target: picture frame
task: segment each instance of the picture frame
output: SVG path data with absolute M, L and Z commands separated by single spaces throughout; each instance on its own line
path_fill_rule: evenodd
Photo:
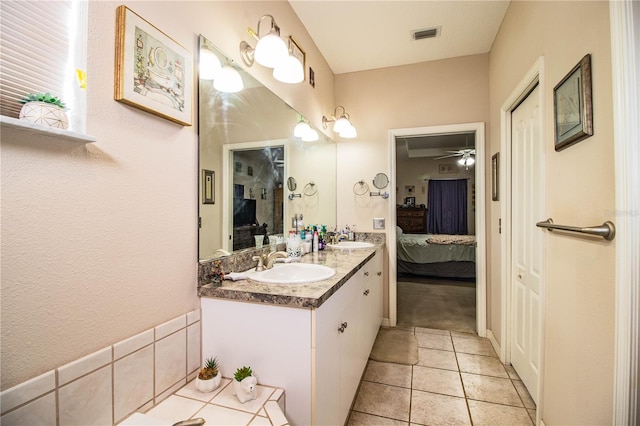
M 415 207 L 416 200 L 415 197 L 405 197 L 405 205 L 408 207 Z
M 215 204 L 215 172 L 210 170 L 202 169 L 202 204 Z
M 298 59 L 302 65 L 304 70 L 306 70 L 306 54 L 297 41 L 293 36 L 289 36 L 290 45 L 291 51 L 291 55 Z M 306 79 L 306 71 L 305 76 L 303 81 L 307 80 Z
M 491 166 L 492 186 L 492 201 L 499 201 L 499 151 L 492 156 Z
M 556 151 L 560 151 L 588 137 L 593 135 L 593 113 L 591 67 L 591 55 L 587 54 L 581 60 L 554 88 L 554 124 L 555 136 L 554 147 Z
M 116 42 L 114 96 L 115 100 L 185 126 L 192 126 L 193 94 L 193 58 L 189 51 L 124 5 L 116 8 Z

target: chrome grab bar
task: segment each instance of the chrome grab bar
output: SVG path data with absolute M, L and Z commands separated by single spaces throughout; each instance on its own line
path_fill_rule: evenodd
M 578 227 L 554 224 L 552 219 L 548 218 L 547 220 L 536 223 L 537 227 L 545 228 L 550 231 L 557 230 L 567 231 L 591 235 L 599 236 L 608 241 L 614 240 L 615 234 L 615 225 L 610 221 L 605 221 L 601 226 L 583 227 Z

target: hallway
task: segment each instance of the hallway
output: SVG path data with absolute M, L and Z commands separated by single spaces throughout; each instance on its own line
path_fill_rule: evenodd
M 420 361 L 415 365 L 403 365 L 369 360 L 347 423 L 349 426 L 366 425 L 439 425 L 443 424 L 468 425 L 534 425 L 536 415 L 535 404 L 512 367 L 502 365 L 488 339 L 480 338 L 472 334 L 416 327 L 396 327 L 416 335 Z

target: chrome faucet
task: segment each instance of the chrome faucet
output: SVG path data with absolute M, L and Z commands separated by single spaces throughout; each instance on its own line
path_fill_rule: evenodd
M 277 260 L 277 258 L 287 258 L 288 256 L 287 252 L 281 251 L 275 251 L 268 254 L 265 261 L 264 266 L 266 269 L 270 269 L 274 266 L 273 265 Z

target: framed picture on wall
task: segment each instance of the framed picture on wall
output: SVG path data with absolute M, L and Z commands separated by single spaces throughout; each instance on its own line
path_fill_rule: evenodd
M 210 170 L 202 169 L 202 204 L 215 204 L 215 172 Z
M 119 6 L 116 11 L 116 41 L 114 98 L 118 101 L 189 127 L 192 123 L 193 57 L 185 48 L 125 6 Z
M 554 89 L 554 102 L 555 150 L 560 151 L 592 135 L 593 131 L 592 85 L 591 76 L 591 55 L 587 54 L 558 84 Z
M 414 207 L 415 205 L 415 197 L 405 197 L 405 205 L 408 207 Z
M 495 153 L 492 157 L 491 167 L 492 185 L 492 201 L 499 201 L 499 153 Z

